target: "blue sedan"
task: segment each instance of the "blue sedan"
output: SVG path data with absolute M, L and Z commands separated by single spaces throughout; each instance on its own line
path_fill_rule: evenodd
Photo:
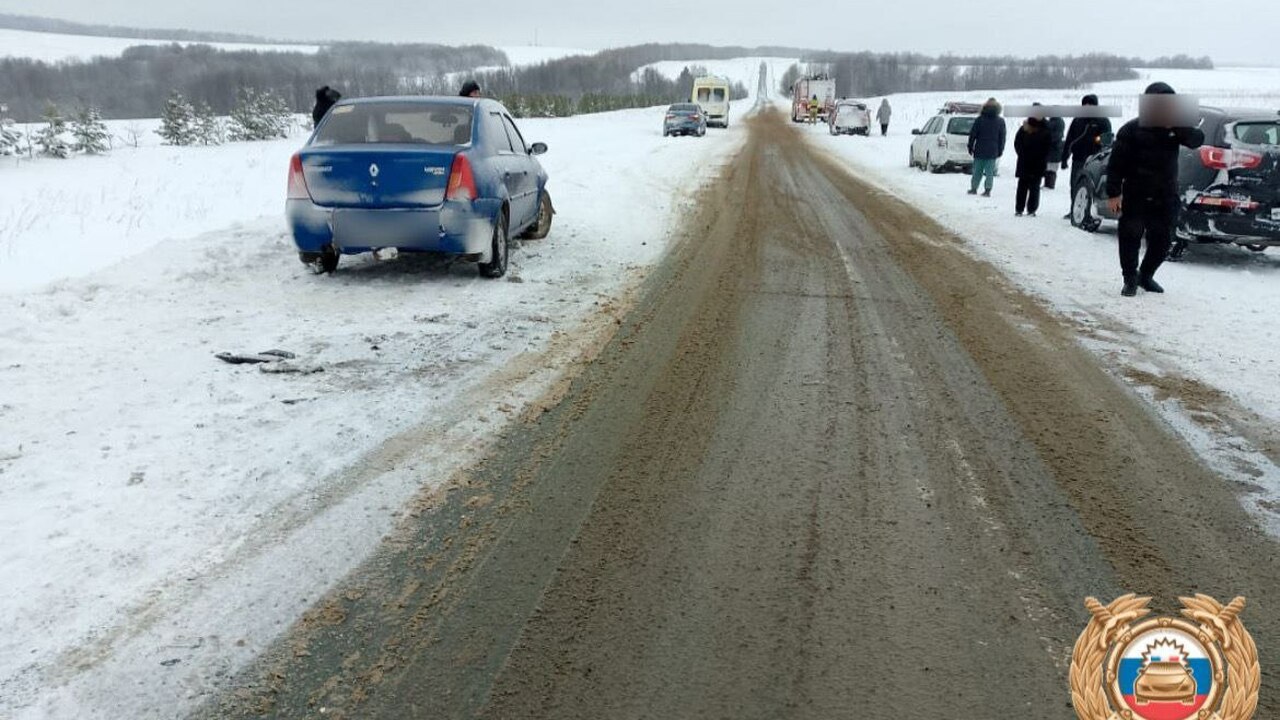
M 356 254 L 384 248 L 455 255 L 478 263 L 481 276 L 499 278 L 507 272 L 510 237 L 542 238 L 548 234 L 554 210 L 546 187 L 548 176 L 536 157 L 547 151 L 545 143 L 527 144 L 507 110 L 500 103 L 486 99 L 442 97 L 388 97 L 347 100 L 335 105 L 318 126 L 306 146 L 292 158 L 288 185 L 287 218 L 301 259 L 319 272 L 334 272 L 342 254 Z

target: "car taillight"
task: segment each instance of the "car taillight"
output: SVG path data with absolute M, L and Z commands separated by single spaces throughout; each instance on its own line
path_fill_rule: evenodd
M 1202 195 L 1195 198 L 1191 204 L 1199 206 L 1217 208 L 1222 210 L 1252 212 L 1257 210 L 1261 207 L 1261 203 L 1251 200 L 1209 195 Z
M 937 145 L 940 147 L 945 147 L 947 144 L 946 135 L 940 135 L 937 139 Z
M 676 115 L 672 114 L 667 114 L 666 117 L 667 120 L 674 119 L 676 118 Z
M 1202 146 L 1199 153 L 1202 164 L 1207 168 L 1220 170 L 1243 169 L 1251 169 L 1259 167 L 1262 161 L 1262 155 L 1250 151 L 1210 146 Z
M 295 154 L 291 159 L 288 183 L 288 193 L 287 198 L 291 200 L 310 200 L 311 198 L 306 182 L 300 154 Z
M 470 201 L 475 200 L 478 194 L 470 162 L 466 156 L 458 153 L 453 162 L 446 194 L 446 200 L 459 200 Z

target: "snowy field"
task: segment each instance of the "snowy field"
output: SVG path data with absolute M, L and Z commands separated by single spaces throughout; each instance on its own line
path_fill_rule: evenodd
M 48 62 L 83 61 L 100 56 L 120 56 L 127 48 L 140 45 L 170 45 L 176 41 L 152 39 L 139 39 L 48 33 L 9 29 L 0 29 L 0 57 L 15 57 L 28 58 Z M 279 51 L 313 53 L 318 52 L 320 46 L 296 44 L 261 44 L 177 41 L 178 45 L 209 45 L 219 49 L 231 51 Z
M 1224 392 L 1273 427 L 1280 425 L 1280 388 L 1270 370 L 1280 353 L 1280 248 L 1257 254 L 1235 246 L 1191 245 L 1185 261 L 1165 264 L 1157 277 L 1168 291 L 1163 296 L 1144 293 L 1133 299 L 1121 298 L 1115 224 L 1108 221 L 1096 235 L 1076 230 L 1063 218 L 1069 207 L 1068 173 L 1060 173 L 1057 190 L 1042 192 L 1042 207 L 1037 218 L 1014 218 L 1015 162 L 1011 140 L 1020 120 L 1009 119 L 1009 143 L 991 199 L 967 196 L 968 177 L 955 174 L 933 175 L 906 167 L 913 129 L 921 127 L 946 98 L 980 101 L 993 94 L 1004 104 L 1077 104 L 1084 91 L 1022 91 L 903 94 L 889 97 L 895 112 L 889 137 L 831 137 L 822 126 L 810 129 L 814 143 L 851 163 L 866 178 L 928 212 L 967 241 L 969 247 L 1004 270 L 1020 286 L 1045 299 L 1080 326 L 1083 339 L 1123 373 L 1186 376 Z M 1203 71 L 1144 71 L 1140 80 L 1099 84 L 1086 91 L 1097 92 L 1103 104 L 1124 106 L 1127 119 L 1136 115 L 1137 96 L 1148 83 L 1159 78 L 1213 106 L 1280 108 L 1280 68 Z M 1216 467 L 1259 491 L 1244 500 L 1274 533 L 1280 533 L 1280 517 L 1265 506 L 1280 499 L 1280 470 L 1236 438 L 1216 437 L 1185 417 L 1188 408 L 1172 406 L 1153 387 L 1140 388 Z
M 439 486 L 493 442 L 504 424 L 555 389 L 558 380 L 604 339 L 632 289 L 664 251 L 672 225 L 706 176 L 728 159 L 743 138 L 741 126 L 701 138 L 662 139 L 661 107 L 566 119 L 522 122 L 525 136 L 551 145 L 544 160 L 559 215 L 549 239 L 520 243 L 505 281 L 480 280 L 473 267 L 413 258 L 346 258 L 336 276 L 314 277 L 296 258 L 281 220 L 287 160 L 300 140 L 206 148 L 128 147 L 104 157 L 0 163 L 0 194 L 7 198 L 0 260 L 0 296 L 9 308 L 0 323 L 0 526 L 7 530 L 0 561 L 0 717 L 170 717 L 199 700 L 218 678 L 241 666 L 372 550 L 413 496 Z M 288 375 L 221 363 L 215 352 L 296 352 Z

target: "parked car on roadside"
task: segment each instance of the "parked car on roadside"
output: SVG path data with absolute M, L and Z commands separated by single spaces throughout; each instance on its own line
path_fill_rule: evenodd
M 979 104 L 951 102 L 947 104 L 921 128 L 911 130 L 914 137 L 910 148 L 909 167 L 916 167 L 932 173 L 940 173 L 946 171 L 972 171 L 973 159 L 968 150 L 968 140 L 969 132 L 977 118 L 981 108 Z
M 301 260 L 321 272 L 335 271 L 341 255 L 391 248 L 401 251 L 452 254 L 478 263 L 481 276 L 500 278 L 507 272 L 510 241 L 513 237 L 542 238 L 549 233 L 554 210 L 546 187 L 549 177 L 536 157 L 548 151 L 544 143 L 527 144 L 507 109 L 494 100 L 452 97 L 376 97 L 342 101 L 333 107 L 306 144 L 291 160 L 288 186 L 287 217 Z
M 663 136 L 679 136 L 692 135 L 700 137 L 706 135 L 707 125 L 707 118 L 701 107 L 695 103 L 679 103 L 671 105 L 667 110 L 664 119 Z
M 871 114 L 865 103 L 857 100 L 844 99 L 837 102 L 828 117 L 829 130 L 832 135 L 853 134 L 868 136 L 872 122 Z
M 1199 149 L 1181 149 L 1179 163 L 1180 208 L 1170 255 L 1174 259 L 1181 258 L 1191 243 L 1219 243 L 1240 245 L 1259 252 L 1280 245 L 1280 114 L 1275 111 L 1201 107 L 1201 126 L 1207 139 Z M 1108 209 L 1105 195 L 1106 173 L 1112 150 L 1108 147 L 1090 159 L 1072 189 L 1071 221 L 1073 225 L 1089 232 L 1097 231 L 1104 220 L 1118 219 Z

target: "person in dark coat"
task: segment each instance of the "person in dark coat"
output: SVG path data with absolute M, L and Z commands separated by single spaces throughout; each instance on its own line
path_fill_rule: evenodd
M 1057 171 L 1063 155 L 1064 143 L 1064 133 L 1066 125 L 1063 119 L 1059 117 L 1053 117 L 1048 119 L 1046 127 L 1051 141 L 1051 145 L 1044 177 L 1044 188 L 1053 190 L 1056 186 Z
M 463 85 L 459 94 L 462 97 L 477 98 L 481 96 L 481 88 L 477 81 L 473 80 L 468 80 Z
M 1071 171 L 1069 177 L 1072 189 L 1088 159 L 1103 149 L 1103 136 L 1112 133 L 1111 121 L 1107 118 L 1081 118 L 1073 119 L 1067 131 L 1060 160 L 1060 169 L 1067 169 L 1070 162 Z M 1082 98 L 1081 106 L 1098 106 L 1097 95 L 1090 94 Z
M 1053 140 L 1048 124 L 1045 120 L 1029 116 L 1015 135 L 1014 146 L 1017 157 L 1017 184 L 1015 210 L 1017 216 L 1023 216 L 1024 208 L 1029 216 L 1034 217 L 1039 207 L 1040 197 L 1040 187 L 1045 175 L 1048 159 L 1052 150 Z
M 968 146 L 969 153 L 974 159 L 969 195 L 975 195 L 980 183 L 985 177 L 985 186 L 984 197 L 990 197 L 999 160 L 1002 156 L 1006 145 L 1007 130 L 1005 122 L 1001 115 L 1001 106 L 994 98 L 990 98 L 983 106 L 969 133 Z
M 330 109 L 341 99 L 342 95 L 337 91 L 326 85 L 316 90 L 316 101 L 312 112 L 313 126 L 318 126 Z
M 1154 279 L 1154 274 L 1167 257 L 1178 208 L 1178 174 L 1179 154 L 1182 147 L 1194 149 L 1204 144 L 1204 131 L 1193 127 L 1144 127 L 1136 118 L 1125 124 L 1117 134 L 1108 165 L 1106 189 L 1110 212 L 1119 215 L 1119 252 L 1123 281 L 1122 296 L 1133 297 L 1139 287 L 1149 292 L 1162 293 L 1163 289 Z M 1175 92 L 1167 83 L 1157 82 L 1146 88 L 1145 95 L 1171 95 Z M 1144 234 L 1148 249 L 1139 266 L 1139 255 Z

